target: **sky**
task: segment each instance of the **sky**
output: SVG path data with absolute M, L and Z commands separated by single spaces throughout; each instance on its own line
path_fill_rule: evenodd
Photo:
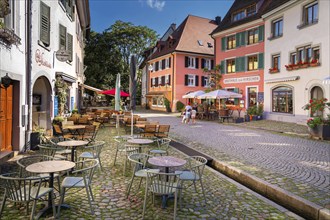
M 215 19 L 216 16 L 220 16 L 223 18 L 233 2 L 233 0 L 89 0 L 91 17 L 91 27 L 93 31 L 102 32 L 113 24 L 118 20 L 126 22 L 130 22 L 136 25 L 146 26 L 156 31 L 160 38 L 173 22 L 178 26 L 189 14 L 211 19 Z

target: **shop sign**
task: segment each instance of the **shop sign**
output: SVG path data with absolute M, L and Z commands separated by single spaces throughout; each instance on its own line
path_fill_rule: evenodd
M 69 58 L 69 52 L 66 50 L 61 49 L 57 51 L 56 54 L 56 58 L 61 62 L 66 62 Z
M 244 77 L 236 78 L 232 78 L 224 79 L 224 84 L 240 83 L 256 82 L 259 82 L 260 80 L 260 76 L 251 76 L 249 77 Z

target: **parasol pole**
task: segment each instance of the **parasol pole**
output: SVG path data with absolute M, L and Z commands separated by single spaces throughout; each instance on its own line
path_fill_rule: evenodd
M 133 115 L 133 111 L 131 108 L 131 136 L 133 139 L 133 117 L 134 119 Z

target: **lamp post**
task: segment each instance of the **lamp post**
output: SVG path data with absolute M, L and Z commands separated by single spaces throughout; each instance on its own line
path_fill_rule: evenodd
M 1 78 L 1 83 L 5 89 L 9 87 L 12 81 L 12 80 L 8 75 L 8 73 L 5 74 L 7 75 Z

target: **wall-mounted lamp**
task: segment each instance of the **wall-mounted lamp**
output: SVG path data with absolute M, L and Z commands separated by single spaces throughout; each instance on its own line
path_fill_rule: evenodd
M 153 66 L 151 64 L 148 66 L 148 70 L 151 71 L 153 70 Z
M 8 73 L 6 73 L 6 76 L 2 77 L 1 80 L 1 84 L 2 84 L 4 88 L 8 88 L 10 85 L 12 81 L 12 80 L 8 75 Z

